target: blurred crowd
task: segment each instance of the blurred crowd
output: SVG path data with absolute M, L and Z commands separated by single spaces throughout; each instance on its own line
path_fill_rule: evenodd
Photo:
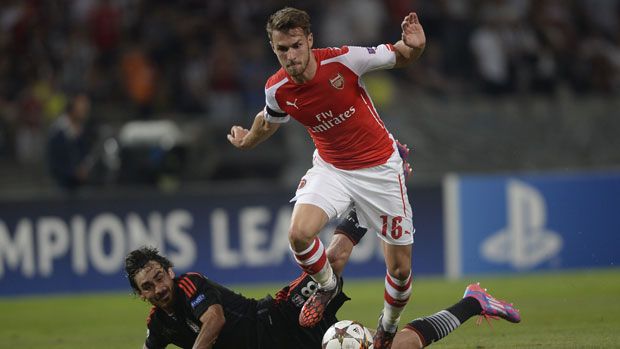
M 389 73 L 397 89 L 408 89 L 437 96 L 479 94 L 495 96 L 537 94 L 553 98 L 560 91 L 583 95 L 619 96 L 620 88 L 620 0 L 308 0 L 304 1 L 204 0 L 3 0 L 0 6 L 0 158 L 21 164 L 38 163 L 44 160 L 52 126 L 67 110 L 76 95 L 87 95 L 97 117 L 88 122 L 93 128 L 109 119 L 114 121 L 149 120 L 168 113 L 178 113 L 228 124 L 251 117 L 264 103 L 263 88 L 266 78 L 278 68 L 276 59 L 270 51 L 264 29 L 268 15 L 286 5 L 304 8 L 312 15 L 315 46 L 368 45 L 397 41 L 400 34 L 400 22 L 409 11 L 417 11 L 428 37 L 427 49 L 420 62 L 403 71 Z M 104 112 L 112 106 L 125 112 L 111 114 Z

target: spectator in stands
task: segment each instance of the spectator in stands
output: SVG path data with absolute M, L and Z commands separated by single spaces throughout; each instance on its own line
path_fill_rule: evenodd
M 85 125 L 90 113 L 90 98 L 85 94 L 78 94 L 69 101 L 65 114 L 58 118 L 50 127 L 47 144 L 47 158 L 52 177 L 59 187 L 68 190 L 73 190 L 86 183 L 89 179 L 91 170 L 94 164 L 94 160 L 90 153 L 90 143 L 86 136 L 85 129 Z
M 121 66 L 123 79 L 128 97 L 139 108 L 139 116 L 142 118 L 150 118 L 153 111 L 153 107 L 157 84 L 157 73 L 156 68 L 142 44 L 138 42 L 135 46 L 130 47 L 123 55 L 121 61 Z

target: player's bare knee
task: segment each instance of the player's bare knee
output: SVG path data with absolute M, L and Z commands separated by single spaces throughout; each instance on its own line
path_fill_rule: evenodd
M 310 246 L 316 234 L 302 229 L 296 228 L 295 226 L 291 226 L 289 230 L 289 241 L 294 250 L 299 252 L 304 250 Z
M 409 276 L 411 272 L 411 268 L 408 266 L 394 266 L 396 267 L 388 268 L 389 275 L 398 280 L 406 280 Z

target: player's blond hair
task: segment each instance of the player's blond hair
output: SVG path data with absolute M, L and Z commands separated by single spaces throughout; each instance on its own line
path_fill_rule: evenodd
M 284 32 L 297 28 L 301 28 L 306 36 L 311 33 L 311 26 L 310 17 L 306 11 L 290 7 L 285 7 L 272 14 L 269 18 L 266 25 L 266 29 L 269 40 L 272 40 L 272 33 L 274 30 Z

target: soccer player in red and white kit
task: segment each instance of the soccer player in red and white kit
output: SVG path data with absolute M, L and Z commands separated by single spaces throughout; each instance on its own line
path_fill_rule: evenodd
M 292 117 L 305 126 L 316 147 L 312 167 L 303 178 L 292 201 L 296 201 L 289 231 L 290 247 L 298 263 L 321 287 L 305 304 L 299 319 L 302 326 L 311 327 L 319 321 L 326 306 L 339 289 L 338 280 L 326 258 L 325 249 L 317 235 L 329 220 L 341 214 L 354 204 L 361 225 L 376 233 L 382 241 L 387 269 L 384 294 L 384 304 L 374 341 L 375 349 L 389 348 L 397 329 L 399 319 L 411 293 L 411 259 L 414 230 L 412 220 L 412 211 L 404 184 L 403 161 L 399 155 L 395 141 L 379 116 L 361 80 L 363 74 L 371 71 L 405 66 L 417 59 L 423 51 L 426 41 L 424 32 L 416 13 L 407 14 L 402 23 L 402 38 L 396 44 L 384 44 L 374 47 L 345 46 L 338 48 L 314 49 L 309 15 L 304 11 L 288 7 L 271 14 L 266 27 L 271 46 L 282 68 L 268 79 L 265 87 L 266 107 L 257 114 L 249 131 L 240 126 L 232 126 L 228 139 L 234 146 L 243 149 L 252 148 L 268 138 L 284 123 Z

